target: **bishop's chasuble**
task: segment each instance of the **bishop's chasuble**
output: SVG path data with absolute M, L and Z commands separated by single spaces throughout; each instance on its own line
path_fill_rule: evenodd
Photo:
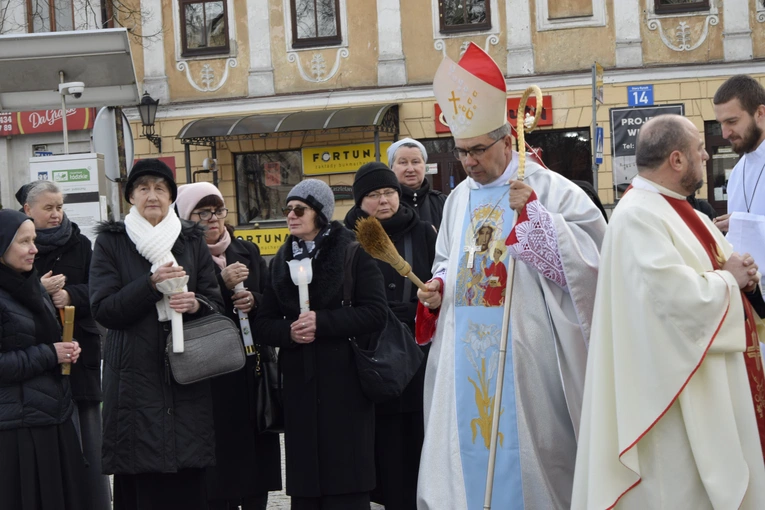
M 606 227 L 602 215 L 580 188 L 561 176 L 528 161 L 525 182 L 535 190 L 513 232 L 513 212 L 509 206 L 509 180 L 517 175 L 517 153 L 501 178 L 483 187 L 468 177 L 449 196 L 437 242 L 433 273 L 444 282 L 443 298 L 427 364 L 424 395 L 425 433 L 418 483 L 418 510 L 480 510 L 483 506 L 493 408 L 499 358 L 499 343 L 510 255 L 517 257 L 503 394 L 493 498 L 493 509 L 568 509 L 570 501 L 590 320 L 599 260 L 599 248 Z M 417 319 L 428 312 L 421 308 Z
M 758 425 L 764 423 L 762 368 L 752 312 L 731 273 L 717 269 L 733 249 L 704 214 L 683 212 L 684 197 L 637 176 L 615 210 L 604 242 L 590 345 L 572 505 L 572 509 L 765 509 L 765 466 Z

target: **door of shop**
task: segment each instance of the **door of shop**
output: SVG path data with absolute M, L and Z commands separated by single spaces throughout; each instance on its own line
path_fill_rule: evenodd
M 453 152 L 454 145 L 453 138 L 449 137 L 420 140 L 423 144 L 428 152 L 428 165 L 437 164 L 437 173 L 426 176 L 431 180 L 432 188 L 448 195 L 460 182 L 466 178 L 466 174 L 460 162 L 454 157 Z
M 707 200 L 719 214 L 727 214 L 727 184 L 731 173 L 740 156 L 734 152 L 728 141 L 722 137 L 720 124 L 716 121 L 705 121 L 705 145 L 710 158 L 707 162 Z

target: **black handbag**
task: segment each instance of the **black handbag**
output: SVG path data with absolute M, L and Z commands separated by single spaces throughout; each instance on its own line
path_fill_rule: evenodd
M 367 397 L 377 404 L 400 396 L 419 369 L 424 357 L 410 330 L 387 307 L 387 321 L 385 327 L 381 332 L 372 334 L 366 349 L 361 348 L 355 338 L 350 338 L 362 390 Z M 359 245 L 356 241 L 348 246 L 345 256 L 345 266 L 343 306 L 352 306 L 354 285 L 353 276 L 355 269 L 356 255 Z
M 253 369 L 254 385 L 254 400 L 253 405 L 255 426 L 258 433 L 279 433 L 284 431 L 284 418 L 282 394 L 281 373 L 275 348 L 268 346 L 256 345 L 256 363 Z

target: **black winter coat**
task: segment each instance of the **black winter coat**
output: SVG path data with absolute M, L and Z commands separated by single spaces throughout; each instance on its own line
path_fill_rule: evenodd
M 109 222 L 100 224 L 92 258 L 90 277 L 90 294 L 94 318 L 108 329 L 104 350 L 104 390 L 102 467 L 106 474 L 173 473 L 185 468 L 203 468 L 214 464 L 214 437 L 210 385 L 208 381 L 183 386 L 176 383 L 166 370 L 165 361 L 166 338 L 170 330 L 170 322 L 159 323 L 155 304 L 164 296 L 150 285 L 151 263 L 141 256 L 128 236 L 123 222 Z M 183 221 L 183 228 L 172 249 L 172 253 L 189 277 L 188 288 L 222 310 L 222 301 L 210 254 L 205 242 L 204 230 L 194 223 Z M 196 315 L 184 314 L 184 322 L 211 313 L 209 306 L 202 305 Z
M 374 261 L 362 250 L 358 251 L 354 290 L 354 307 L 342 307 L 345 252 L 354 235 L 334 220 L 328 237 L 324 239 L 313 262 L 313 280 L 309 286 L 310 306 L 316 313 L 317 322 L 316 341 L 305 345 L 296 344 L 290 340 L 290 325 L 299 316 L 298 289 L 292 282 L 286 261 L 293 259 L 291 235 L 270 264 L 271 280 L 258 311 L 255 329 L 262 342 L 281 347 L 280 354 L 284 387 L 287 494 L 299 497 L 314 497 L 371 491 L 375 485 L 374 450 L 374 404 L 362 394 L 349 337 L 356 335 L 363 347 L 362 335 L 382 330 L 385 324 L 387 312 L 382 277 Z
M 61 375 L 54 346 L 48 343 L 38 344 L 35 335 L 37 319 L 33 312 L 21 304 L 3 289 L 0 289 L 0 430 L 7 430 L 19 428 L 58 425 L 71 418 L 73 407 L 69 378 Z M 45 298 L 47 308 L 50 314 L 55 315 L 55 309 L 49 299 Z M 40 289 L 42 294 L 46 294 L 44 289 Z
M 88 285 L 89 281 L 89 270 L 92 254 L 91 241 L 82 234 L 76 224 L 72 222 L 72 233 L 68 241 L 63 246 L 45 254 L 39 252 L 34 263 L 40 277 L 52 270 L 54 275 L 62 274 L 66 276 L 65 290 L 69 293 L 71 304 L 75 309 L 74 339 L 78 341 L 82 350 L 78 363 L 72 365 L 70 378 L 74 400 L 93 401 L 101 401 L 102 396 L 100 379 L 101 351 L 101 338 L 99 329 L 91 314 Z
M 411 260 L 407 260 L 415 273 L 423 282 L 430 280 L 432 276 L 431 271 L 435 254 L 435 246 L 437 235 L 432 225 L 419 219 L 409 206 L 402 204 L 394 217 L 381 222 L 399 254 L 406 259 L 406 252 L 405 248 L 407 237 L 411 243 Z M 417 309 L 417 288 L 414 284 L 406 285 L 407 279 L 399 274 L 391 265 L 381 261 L 376 261 L 383 276 L 388 304 L 398 319 L 409 327 L 414 335 L 415 318 Z M 423 400 L 424 377 L 426 361 L 424 359 L 420 369 L 400 397 L 377 405 L 377 414 L 391 414 L 403 412 L 422 412 Z M 359 208 L 354 206 L 347 214 L 345 220 L 346 226 L 355 225 L 357 220 L 369 216 Z M 425 346 L 421 349 L 427 354 L 430 346 Z M 409 286 L 409 294 L 404 297 L 404 291 Z
M 401 202 L 413 208 L 418 214 L 420 219 L 430 223 L 439 229 L 442 220 L 444 207 L 447 196 L 440 191 L 432 189 L 429 181 L 426 178 L 419 189 L 415 190 L 402 185 Z
M 260 434 L 256 433 L 254 377 L 257 355 L 248 356 L 244 369 L 211 379 L 216 445 L 216 466 L 208 469 L 206 475 L 209 500 L 246 498 L 281 489 L 281 456 L 278 434 Z M 267 266 L 255 244 L 233 238 L 226 252 L 226 266 L 239 262 L 248 267 L 249 274 L 243 285 L 253 294 L 256 305 L 261 302 L 268 278 Z M 231 298 L 233 294 L 226 286 L 219 267 L 214 266 L 224 303 L 224 313 L 237 324 L 241 324 L 238 315 L 234 310 Z M 254 323 L 256 308 L 249 313 L 249 320 Z M 259 341 L 258 335 L 254 334 L 254 343 Z

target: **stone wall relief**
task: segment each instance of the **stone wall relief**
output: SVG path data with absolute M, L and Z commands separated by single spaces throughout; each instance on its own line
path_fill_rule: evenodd
M 293 51 L 287 52 L 287 60 L 292 63 L 296 63 L 299 72 L 302 79 L 308 82 L 315 83 L 322 83 L 330 80 L 336 75 L 339 69 L 342 58 L 348 58 L 350 53 L 347 48 L 343 47 L 336 50 L 334 62 L 331 69 L 327 72 L 327 63 L 323 55 L 318 51 L 314 51 L 311 57 L 309 68 L 309 72 L 305 71 L 298 52 Z
M 491 46 L 494 46 L 498 44 L 500 40 L 497 34 L 488 34 L 484 42 L 484 51 L 488 53 Z M 434 47 L 436 51 L 441 51 L 444 58 L 447 56 L 445 39 L 438 38 L 434 42 Z M 460 47 L 459 59 L 463 55 L 471 41 L 463 41 Z
M 229 69 L 237 67 L 238 63 L 237 58 L 227 58 L 224 64 L 223 75 L 217 79 L 215 69 L 208 63 L 204 61 L 189 61 L 182 60 L 176 63 L 176 67 L 178 71 L 185 72 L 186 79 L 193 88 L 199 92 L 208 93 L 217 92 L 226 82 L 229 75 Z M 196 74 L 198 77 L 198 81 L 192 76 L 191 67 L 192 62 L 198 63 L 199 70 Z
M 719 19 L 717 7 L 714 0 L 710 1 L 710 10 L 703 12 L 695 12 L 667 15 L 657 15 L 654 11 L 654 0 L 646 0 L 645 20 L 647 28 L 651 31 L 658 31 L 662 42 L 670 49 L 677 52 L 692 51 L 699 47 L 707 38 L 710 26 L 718 25 Z M 704 17 L 703 21 L 698 18 Z
M 761 23 L 765 22 L 765 0 L 756 0 L 756 10 L 757 14 L 756 17 L 757 21 Z

